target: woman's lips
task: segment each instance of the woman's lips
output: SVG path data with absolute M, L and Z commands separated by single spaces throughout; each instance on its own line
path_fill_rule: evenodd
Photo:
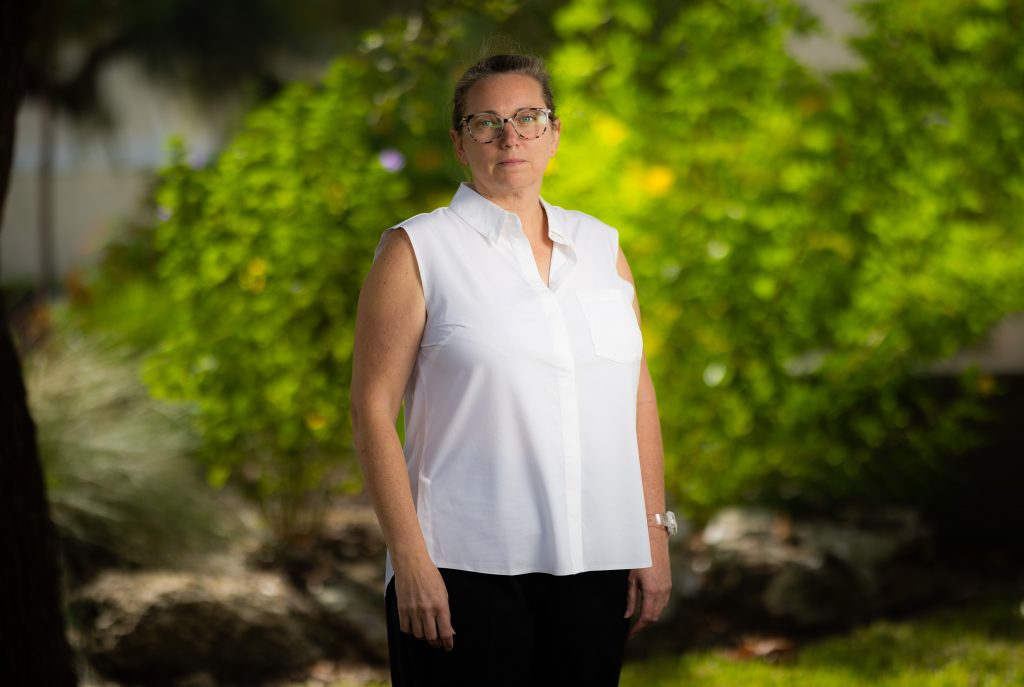
M 499 162 L 499 165 L 516 165 L 520 164 L 525 163 L 525 160 L 519 159 L 508 159 Z

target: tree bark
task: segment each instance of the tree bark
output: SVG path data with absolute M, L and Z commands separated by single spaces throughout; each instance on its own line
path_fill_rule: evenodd
M 30 415 L 19 359 L 5 319 L 0 328 L 0 562 L 0 684 L 15 686 L 63 687 L 78 685 L 72 653 L 66 638 L 61 593 L 56 534 L 49 513 L 33 421 Z M 38 3 L 31 0 L 0 0 L 0 218 L 3 213 L 13 155 L 15 118 L 21 98 L 26 48 L 39 20 Z M 6 312 L 0 291 L 0 312 Z
M 58 279 L 57 275 L 56 246 L 53 216 L 55 204 L 54 199 L 54 158 L 56 151 L 57 113 L 50 94 L 46 93 L 40 101 L 40 157 L 37 178 L 37 210 L 40 262 L 41 290 L 45 296 L 50 297 L 56 294 Z

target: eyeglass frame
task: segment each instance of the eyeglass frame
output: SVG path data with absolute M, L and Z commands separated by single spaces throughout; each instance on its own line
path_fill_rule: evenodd
M 501 118 L 498 113 L 491 111 L 483 111 L 466 115 L 459 121 L 458 128 L 461 129 L 472 117 L 485 114 L 493 115 L 501 121 L 501 127 L 496 134 L 494 139 L 484 142 L 480 141 L 474 137 L 471 131 L 467 126 L 467 131 L 472 139 L 481 145 L 485 145 L 497 141 L 503 133 L 506 124 L 512 122 L 512 128 L 518 137 L 524 140 L 535 140 L 543 135 L 547 130 L 552 121 L 552 110 L 548 108 L 530 107 L 526 107 L 516 110 L 509 118 Z M 513 121 L 518 114 L 527 110 L 531 110 L 543 112 L 547 118 L 547 122 L 543 131 L 535 137 L 529 138 L 522 135 L 515 126 Z

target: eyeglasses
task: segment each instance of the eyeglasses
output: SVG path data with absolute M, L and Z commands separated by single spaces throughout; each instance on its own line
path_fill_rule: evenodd
M 513 128 L 521 139 L 537 139 L 546 132 L 550 118 L 551 110 L 546 108 L 525 108 L 517 111 L 508 118 L 503 118 L 492 112 L 484 112 L 467 115 L 458 123 L 460 128 L 464 123 L 471 137 L 479 143 L 484 144 L 497 140 L 501 135 L 506 123 L 511 123 Z

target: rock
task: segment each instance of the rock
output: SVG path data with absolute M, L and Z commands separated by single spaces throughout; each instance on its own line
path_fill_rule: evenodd
M 311 588 L 309 592 L 322 612 L 322 623 L 334 636 L 344 638 L 352 649 L 346 653 L 349 657 L 375 664 L 384 664 L 388 657 L 387 630 L 384 609 L 384 590 L 382 584 L 369 587 L 341 577 L 335 577 L 321 586 Z
M 922 606 L 943 591 L 943 578 L 937 574 L 929 533 L 915 512 L 896 509 L 849 512 L 835 518 L 796 519 L 777 511 L 754 508 L 728 508 L 719 513 L 700 531 L 674 538 L 670 548 L 673 577 L 672 597 L 659 622 L 629 641 L 626 649 L 631 658 L 738 641 L 746 632 L 799 633 L 844 628 L 887 614 Z
M 770 575 L 763 590 L 761 603 L 768 616 L 796 629 L 853 624 L 867 619 L 870 608 L 852 570 L 841 561 L 828 554 L 808 565 L 801 561 L 786 562 Z
M 359 659 L 381 664 L 386 663 L 388 655 L 386 622 L 384 611 L 384 559 L 386 548 L 374 514 L 368 509 L 351 509 L 344 515 L 336 511 L 334 520 L 319 544 L 326 553 L 331 563 L 321 585 L 307 585 L 307 590 L 325 613 L 331 626 L 341 635 L 348 638 L 359 650 Z
M 250 564 L 269 570 L 282 570 L 293 586 L 303 591 L 319 607 L 324 637 L 333 637 L 325 647 L 331 656 L 383 665 L 387 660 L 387 634 L 384 610 L 384 559 L 386 548 L 374 514 L 369 505 L 350 504 L 345 507 L 336 507 L 331 511 L 323 529 L 316 536 L 282 545 L 268 545 L 250 558 Z M 344 645 L 344 651 L 338 651 L 339 645 Z
M 218 687 L 217 681 L 209 672 L 194 673 L 183 679 L 179 680 L 175 683 L 175 687 Z
M 364 658 L 373 659 L 385 666 L 388 658 L 387 629 L 384 606 L 385 582 L 384 578 L 385 558 L 387 550 L 376 516 L 371 507 L 366 505 L 352 509 L 344 519 L 338 515 L 334 527 L 344 533 L 341 538 L 349 542 L 350 558 L 339 562 L 335 577 L 329 584 L 338 585 L 339 580 L 348 580 L 347 585 L 359 591 L 359 603 L 353 603 L 345 617 L 358 627 L 366 652 Z
M 318 611 L 309 601 L 295 592 L 276 574 L 243 571 L 228 575 L 158 571 L 128 573 L 111 571 L 104 573 L 78 593 L 72 603 L 72 612 L 82 626 L 82 647 L 94 667 L 112 679 L 149 685 L 205 685 L 219 682 L 258 684 L 264 679 L 306 666 L 324 654 L 312 635 Z
M 929 533 L 915 512 L 898 509 L 849 512 L 836 519 L 795 520 L 783 514 L 762 509 L 730 508 L 713 517 L 694 546 L 692 566 L 701 571 L 698 595 L 701 605 L 721 609 L 731 616 L 796 630 L 806 630 L 849 626 L 882 614 L 920 605 L 938 592 Z

